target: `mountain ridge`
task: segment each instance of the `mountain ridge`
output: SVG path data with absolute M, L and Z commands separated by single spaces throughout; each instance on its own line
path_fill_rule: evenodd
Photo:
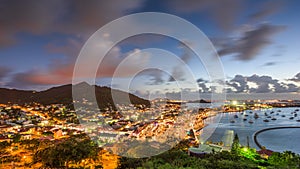
M 77 90 L 78 89 L 80 94 L 88 97 L 87 91 L 93 87 L 95 87 L 95 93 L 99 109 L 103 109 L 109 107 L 115 108 L 115 104 L 135 104 L 133 105 L 143 104 L 147 106 L 151 106 L 149 101 L 129 93 L 116 89 L 109 88 L 109 87 L 93 85 L 93 86 L 85 82 L 82 82 L 74 85 L 70 84 L 67 84 L 50 88 L 42 91 L 26 90 L 10 89 L 4 88 L 0 88 L 0 102 L 5 104 L 10 103 L 22 104 L 35 102 L 40 103 L 44 105 L 57 104 L 61 104 L 70 105 L 73 103 L 72 90 L 73 88 Z

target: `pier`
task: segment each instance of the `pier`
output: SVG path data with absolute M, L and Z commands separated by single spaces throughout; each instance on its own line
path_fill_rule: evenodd
M 261 130 L 257 131 L 253 134 L 253 139 L 256 145 L 261 149 L 263 149 L 263 147 L 257 140 L 257 136 L 261 133 L 266 132 L 264 131 L 275 130 L 279 129 L 294 128 L 300 128 L 300 126 L 280 126 L 282 127 L 277 127 L 265 128 Z

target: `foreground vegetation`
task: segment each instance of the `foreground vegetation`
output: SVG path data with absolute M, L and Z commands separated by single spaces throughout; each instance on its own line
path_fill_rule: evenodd
M 259 169 L 257 168 L 266 169 L 295 169 L 299 168 L 300 159 L 299 155 L 290 152 L 278 153 L 274 153 L 267 159 L 256 161 L 250 158 L 245 157 L 241 155 L 235 154 L 225 151 L 217 153 L 207 155 L 203 158 L 191 157 L 185 152 L 181 150 L 171 150 L 160 155 L 154 157 L 141 159 L 137 159 L 121 158 L 119 164 L 119 169 L 135 168 L 142 169 L 144 168 L 149 169 L 184 169 L 182 168 L 191 169 L 253 169 Z
M 43 141 L 33 140 L 21 141 L 16 139 L 13 143 L 1 142 L 0 147 L 1 149 L 0 156 L 7 154 L 6 150 L 13 144 L 19 143 L 20 147 L 24 147 L 24 150 L 31 152 L 31 160 L 25 161 L 23 164 L 24 168 L 74 168 L 104 168 L 135 169 L 189 169 L 261 169 L 300 169 L 300 155 L 288 151 L 281 153 L 275 152 L 267 158 L 263 158 L 255 151 L 257 150 L 247 147 L 242 147 L 239 143 L 237 135 L 235 138 L 230 152 L 226 151 L 218 152 L 207 154 L 202 158 L 200 158 L 189 156 L 186 150 L 190 146 L 188 140 L 182 141 L 172 149 L 159 155 L 147 158 L 138 159 L 121 157 L 109 158 L 115 155 L 103 155 L 104 151 L 100 148 L 85 135 L 83 135 L 76 137 L 72 137 L 64 140 L 56 141 Z M 1 159 L 2 163 L 9 163 L 13 161 L 21 164 L 24 158 L 19 157 L 17 153 L 16 156 L 7 156 Z M 105 161 L 104 156 L 108 156 Z M 105 167 L 109 165 L 112 167 Z
M 126 169 L 130 168 L 135 169 L 135 168 L 140 169 L 146 168 L 147 169 L 209 169 L 279 169 L 300 169 L 300 155 L 288 151 L 281 153 L 277 152 L 273 152 L 271 156 L 267 158 L 263 158 L 257 153 L 255 149 L 248 147 L 242 147 L 239 143 L 239 139 L 236 134 L 232 145 L 231 151 L 213 152 L 215 153 L 207 154 L 202 158 L 189 156 L 187 152 L 185 151 L 188 146 L 188 141 L 183 141 L 171 150 L 159 155 L 153 157 L 140 159 L 124 158 L 126 157 L 120 158 L 119 163 L 119 169 Z

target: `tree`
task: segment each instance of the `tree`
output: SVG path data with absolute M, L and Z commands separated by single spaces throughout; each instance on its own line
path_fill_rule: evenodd
M 68 166 L 70 162 L 77 163 L 81 162 L 84 159 L 96 159 L 98 154 L 98 148 L 94 142 L 88 139 L 82 139 L 84 140 L 73 138 L 69 139 L 59 143 L 54 144 L 54 145 L 43 149 L 39 151 L 34 154 L 34 163 L 41 162 L 42 162 L 43 166 L 46 167 L 56 168 L 63 167 L 68 167 Z
M 234 154 L 238 154 L 238 153 L 240 149 L 240 147 L 239 138 L 237 134 L 235 134 L 235 137 L 234 137 L 231 149 L 231 152 Z

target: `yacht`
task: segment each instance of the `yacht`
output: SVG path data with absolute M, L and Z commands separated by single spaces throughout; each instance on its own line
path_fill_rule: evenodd
M 254 115 L 255 120 L 256 119 L 260 117 L 259 116 L 256 112 Z
M 269 121 L 268 119 L 266 119 L 262 121 L 266 122 L 270 122 Z

